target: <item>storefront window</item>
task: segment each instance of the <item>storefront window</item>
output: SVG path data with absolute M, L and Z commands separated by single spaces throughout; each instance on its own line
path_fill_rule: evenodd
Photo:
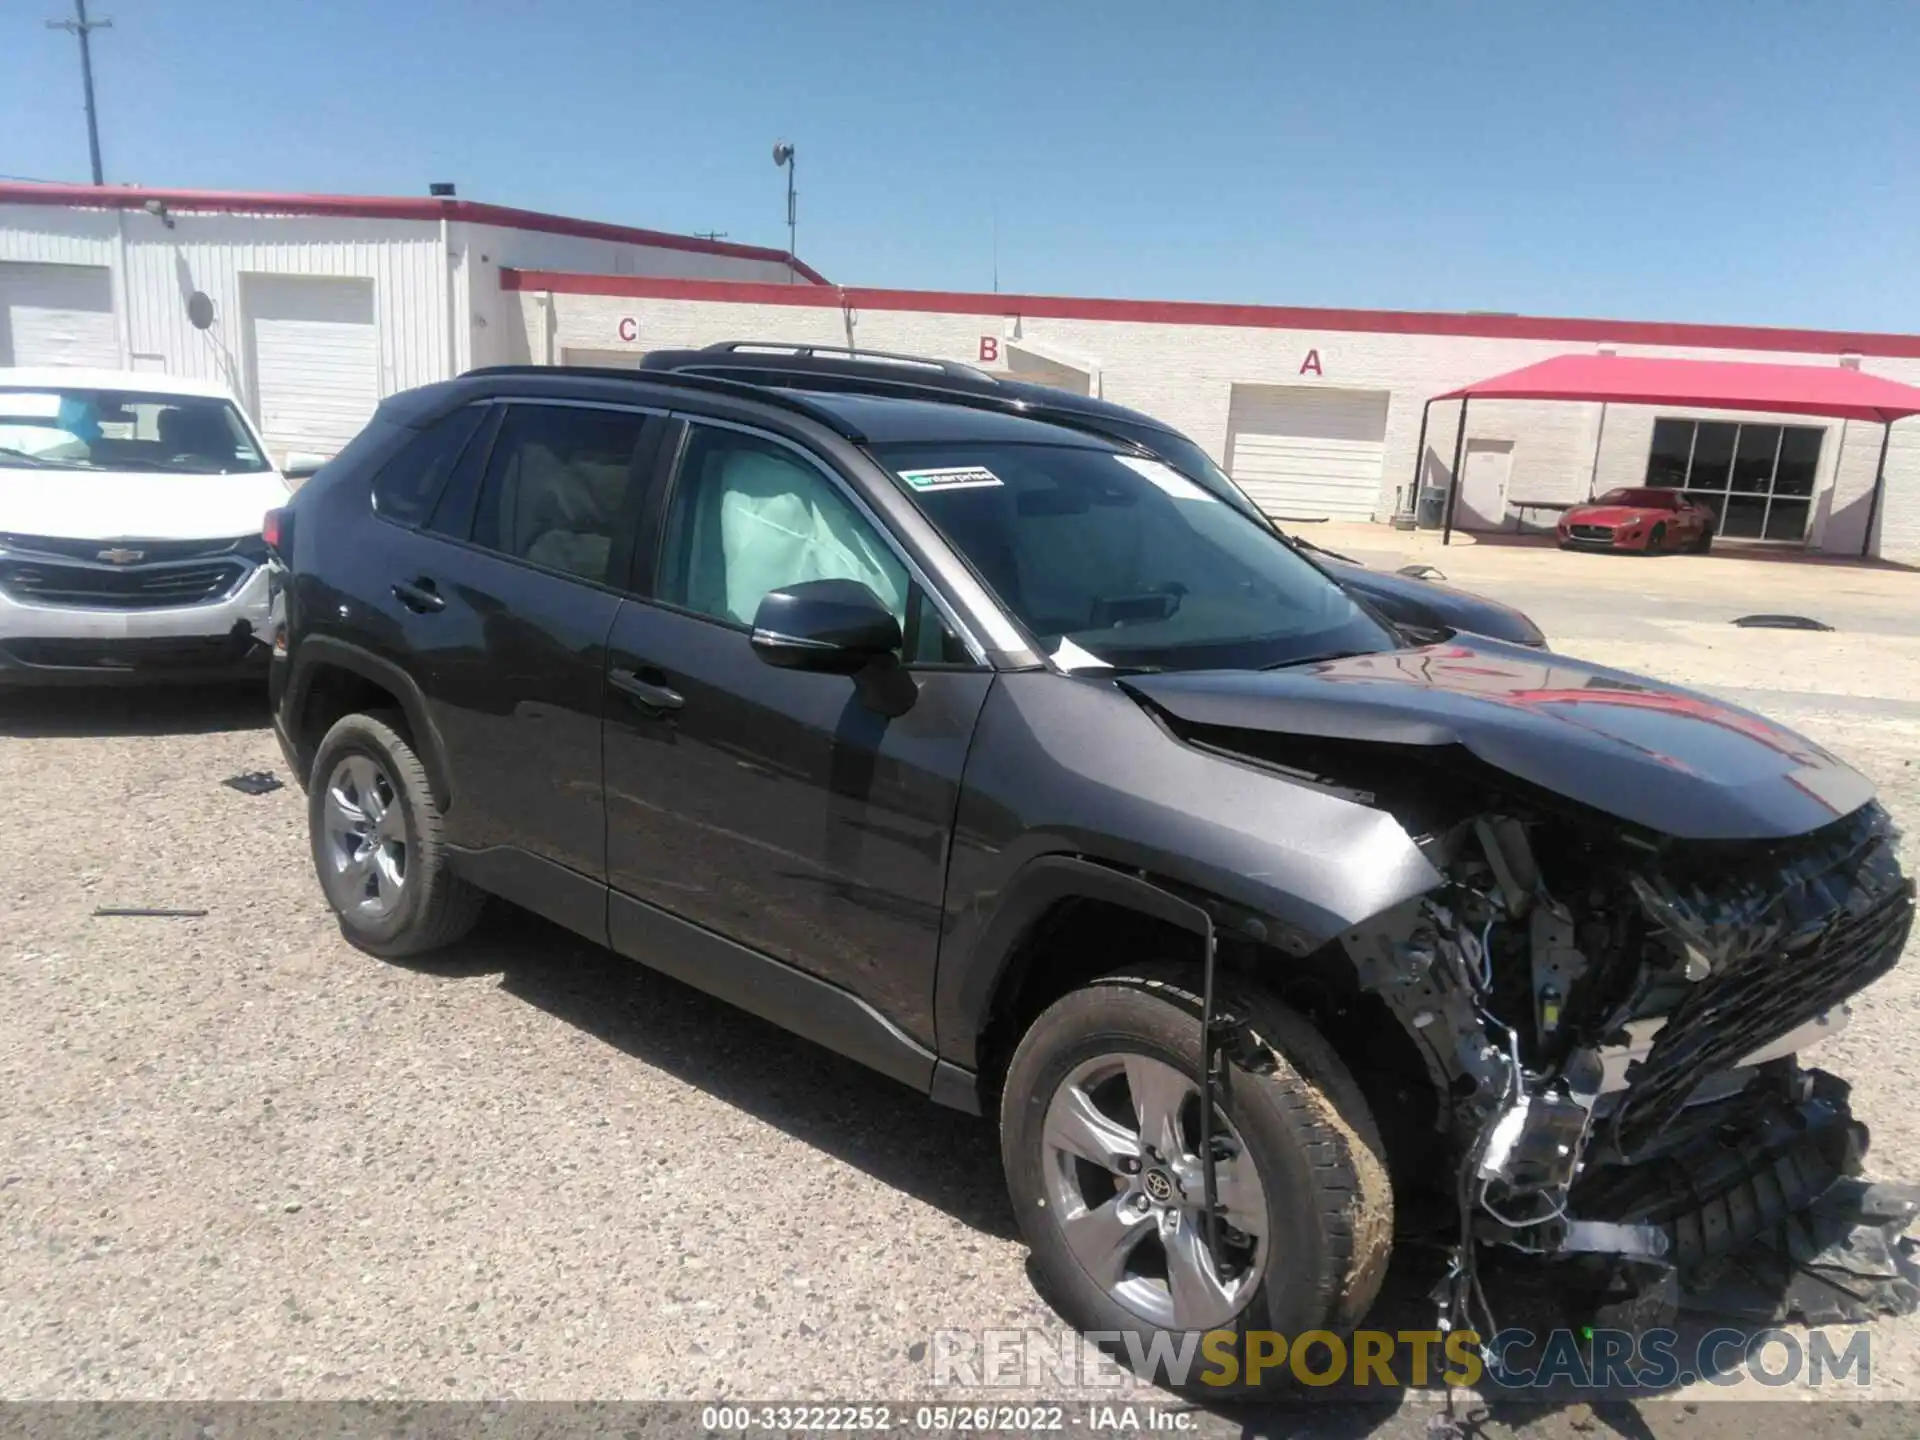
M 1681 489 L 1713 509 L 1718 517 L 1717 531 L 1722 537 L 1803 542 L 1810 518 L 1815 478 L 1824 431 L 1820 428 L 1659 418 L 1655 423 L 1645 482 L 1650 486 Z

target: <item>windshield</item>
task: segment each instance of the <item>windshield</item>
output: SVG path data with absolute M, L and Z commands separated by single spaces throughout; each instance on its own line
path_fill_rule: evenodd
M 967 559 L 1004 604 L 1064 668 L 1259 668 L 1396 648 L 1394 638 L 1347 595 L 1268 530 L 1159 461 L 1084 447 L 979 442 L 881 444 L 874 451 L 926 515 Z
M 195 474 L 261 473 L 270 467 L 232 403 L 221 398 L 60 387 L 25 389 L 0 388 L 0 467 L 45 470 L 133 470 Z
M 1132 441 L 1163 459 L 1172 467 L 1247 515 L 1263 528 L 1277 531 L 1293 548 L 1311 551 L 1330 560 L 1341 561 L 1346 558 L 1319 546 L 1299 535 L 1284 532 L 1233 479 L 1226 474 L 1196 442 L 1178 432 L 1143 425 L 1119 423 L 1102 418 L 1102 426 L 1107 432 Z
M 1104 428 L 1133 441 L 1163 459 L 1173 468 L 1265 526 L 1272 525 L 1254 502 L 1211 458 L 1197 443 L 1177 432 L 1144 426 L 1125 426 L 1103 419 Z
M 1655 489 L 1633 488 L 1617 488 L 1604 493 L 1596 503 L 1662 509 L 1675 509 L 1675 497 L 1672 492 Z

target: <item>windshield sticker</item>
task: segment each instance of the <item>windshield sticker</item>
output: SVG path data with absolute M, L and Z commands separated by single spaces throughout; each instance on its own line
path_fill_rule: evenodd
M 955 467 L 899 471 L 901 478 L 914 490 L 926 492 L 995 487 L 1002 487 L 1003 481 L 985 466 L 959 466 Z
M 1139 474 L 1164 492 L 1177 499 L 1216 502 L 1216 497 L 1159 461 L 1123 455 L 1114 455 L 1118 462 Z

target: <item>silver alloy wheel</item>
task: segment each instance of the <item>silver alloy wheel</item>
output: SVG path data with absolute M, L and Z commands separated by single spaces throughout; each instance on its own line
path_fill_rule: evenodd
M 1238 1133 L 1217 1109 L 1214 1130 L 1216 1193 L 1221 1223 L 1219 1264 L 1207 1248 L 1198 1135 L 1200 1103 L 1198 1082 L 1166 1063 L 1141 1054 L 1114 1053 L 1083 1062 L 1065 1077 L 1049 1104 L 1042 1135 L 1047 1200 L 1068 1247 L 1085 1272 L 1117 1303 L 1157 1328 L 1204 1330 L 1226 1325 L 1247 1305 L 1259 1285 L 1267 1257 L 1267 1205 L 1259 1177 Z
M 356 753 L 341 758 L 327 781 L 324 804 L 324 880 L 330 900 L 341 911 L 377 921 L 391 913 L 402 897 L 407 875 L 407 846 L 403 809 L 391 778 L 372 757 Z

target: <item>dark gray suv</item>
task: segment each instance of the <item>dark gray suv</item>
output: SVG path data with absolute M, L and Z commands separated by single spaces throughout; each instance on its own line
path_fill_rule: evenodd
M 387 400 L 364 433 L 266 525 L 276 561 L 275 729 L 309 796 L 313 865 L 347 938 L 374 955 L 401 956 L 456 942 L 491 893 L 793 1029 L 941 1102 L 998 1117 L 1012 1199 L 1051 1300 L 1090 1331 L 1306 1330 L 1355 1324 L 1376 1296 L 1399 1225 L 1436 1227 L 1465 1305 L 1482 1248 L 1496 1245 L 1614 1290 L 1684 1280 L 1813 1202 L 1861 1151 L 1839 1081 L 1799 1069 L 1793 1053 L 1845 999 L 1895 964 L 1914 899 L 1868 781 L 1800 735 L 1701 695 L 1486 637 L 1402 633 L 1361 606 L 1266 527 L 1136 445 L 993 410 L 926 400 L 793 392 L 688 376 L 526 368 L 484 371 Z

